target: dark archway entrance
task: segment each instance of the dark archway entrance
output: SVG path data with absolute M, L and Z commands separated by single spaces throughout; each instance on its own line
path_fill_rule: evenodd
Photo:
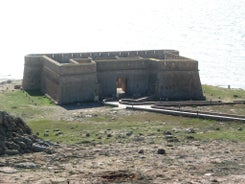
M 122 77 L 118 77 L 120 78 L 117 78 L 116 83 L 116 87 L 117 87 L 116 91 L 117 95 L 118 98 L 123 97 L 126 95 L 127 91 L 127 78 Z

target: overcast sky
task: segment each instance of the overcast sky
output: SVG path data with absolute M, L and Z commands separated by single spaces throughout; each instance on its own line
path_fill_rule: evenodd
M 198 60 L 202 78 L 207 82 L 214 79 L 222 81 L 223 77 L 223 73 L 229 73 L 237 78 L 231 77 L 229 83 L 231 84 L 243 75 L 245 66 L 244 61 L 244 20 L 245 14 L 243 5 L 245 0 L 170 0 L 0 0 L 0 47 L 1 51 L 0 68 L 0 76 L 9 74 L 13 77 L 22 78 L 24 63 L 24 56 L 28 54 L 37 53 L 74 52 L 99 51 L 133 50 L 148 49 L 174 49 L 179 50 L 181 55 L 189 57 Z M 213 77 L 218 73 L 219 77 Z
M 18 73 L 18 68 L 22 67 L 24 54 L 35 53 L 58 52 L 70 52 L 93 51 L 114 50 L 137 49 L 146 49 L 141 42 L 144 38 L 139 38 L 139 30 L 144 29 L 144 26 L 149 27 L 154 16 L 153 11 L 164 5 L 164 1 L 152 0 L 150 1 L 138 0 L 52 0 L 0 0 L 0 21 L 1 25 L 0 32 L 1 64 L 0 73 L 15 63 L 16 67 L 15 69 Z
M 154 1 L 106 0 L 23 0 L 4 0 L 0 2 L 0 12 L 1 32 L 0 36 L 1 46 L 5 51 L 16 50 L 21 50 L 27 53 L 53 51 L 71 51 L 84 49 L 89 50 L 94 47 L 94 44 L 99 44 L 97 48 L 102 50 L 103 42 L 109 42 L 114 43 L 127 39 L 127 33 L 136 34 L 137 36 L 137 30 L 126 30 L 124 25 L 133 24 L 134 18 L 138 14 L 142 14 L 142 19 L 137 21 L 141 21 L 143 20 L 149 23 L 151 17 L 147 16 L 152 8 L 164 5 L 163 1 Z

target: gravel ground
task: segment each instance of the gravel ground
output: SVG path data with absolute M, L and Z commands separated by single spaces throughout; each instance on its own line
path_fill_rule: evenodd
M 0 157 L 0 182 L 5 183 L 93 183 L 160 183 L 241 183 L 245 183 L 245 144 L 241 143 L 218 141 L 207 142 L 191 141 L 170 144 L 164 141 L 162 144 L 147 144 L 146 138 L 141 141 L 137 141 L 127 144 L 116 143 L 107 145 L 103 144 L 91 144 L 61 145 L 56 148 L 56 152 L 52 154 L 42 153 L 25 154 L 20 156 Z

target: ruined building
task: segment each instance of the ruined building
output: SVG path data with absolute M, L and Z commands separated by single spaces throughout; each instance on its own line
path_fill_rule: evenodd
M 103 52 L 52 54 L 32 54 L 25 56 L 25 64 L 23 82 L 23 90 L 40 90 L 59 104 L 63 104 L 77 102 L 91 101 L 104 98 L 121 96 L 136 97 L 151 96 L 156 99 L 169 100 L 199 100 L 204 98 L 200 81 L 198 69 L 198 62 L 194 60 L 180 56 L 178 51 L 174 50 L 145 50 L 141 51 L 131 51 Z

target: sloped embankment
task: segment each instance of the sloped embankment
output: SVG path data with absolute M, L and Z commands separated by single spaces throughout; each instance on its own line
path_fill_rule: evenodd
M 49 153 L 51 152 L 51 144 L 48 142 L 41 139 L 35 135 L 33 135 L 31 130 L 21 118 L 12 116 L 5 112 L 1 111 L 0 112 L 0 155 L 10 155 L 21 154 L 26 153 L 39 152 L 43 151 Z

